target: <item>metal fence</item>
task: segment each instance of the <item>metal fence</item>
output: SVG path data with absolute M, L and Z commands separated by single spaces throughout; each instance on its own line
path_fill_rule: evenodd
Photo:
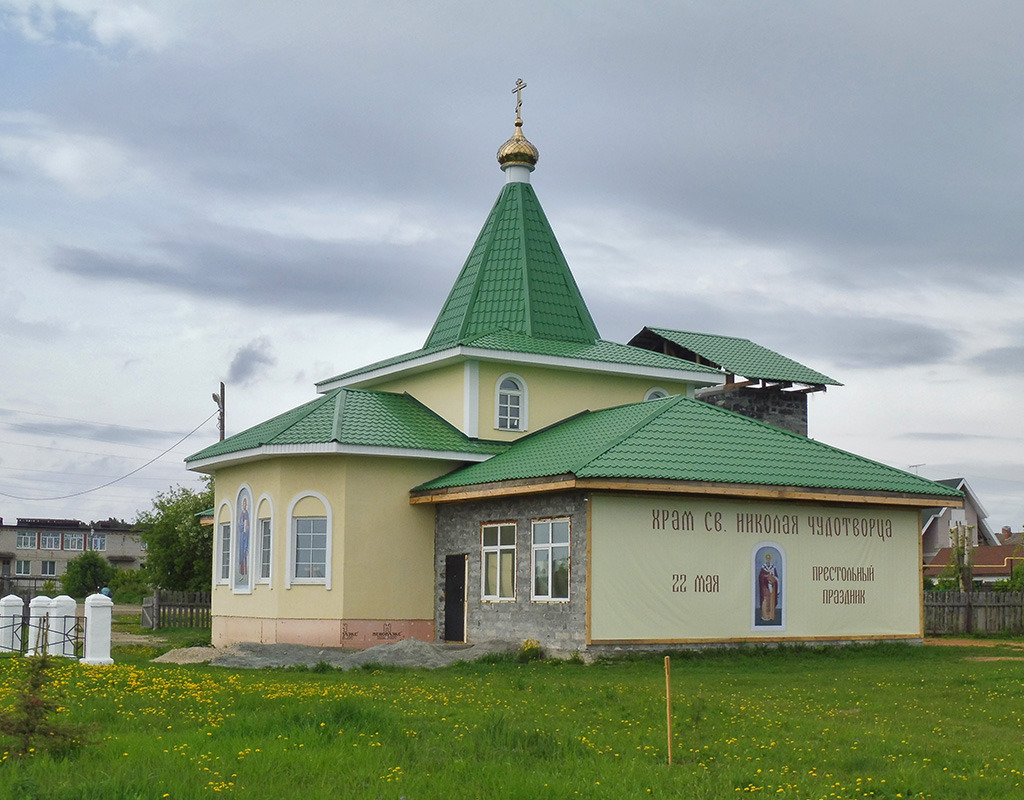
M 981 592 L 925 591 L 924 596 L 925 634 L 1007 633 L 1024 634 L 1024 592 Z
M 22 655 L 39 653 L 45 650 L 49 653 L 78 658 L 84 655 L 85 631 L 85 618 L 81 616 L 57 617 L 29 617 L 27 605 L 25 616 L 0 617 L 0 642 L 9 642 L 12 648 L 0 647 L 0 651 L 17 653 Z
M 142 606 L 142 627 L 150 629 L 169 628 L 211 628 L 211 592 L 185 592 L 157 589 L 152 597 L 144 598 Z
M 52 590 L 58 585 L 54 578 L 45 578 L 22 576 L 0 576 L 0 597 L 15 595 L 20 596 L 27 604 L 34 596 L 53 594 Z

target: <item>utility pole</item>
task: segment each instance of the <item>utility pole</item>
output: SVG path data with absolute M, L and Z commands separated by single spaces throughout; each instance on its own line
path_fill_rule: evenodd
M 225 437 L 225 384 L 221 381 L 219 394 L 214 392 L 212 395 L 213 400 L 219 409 L 219 437 L 222 442 Z

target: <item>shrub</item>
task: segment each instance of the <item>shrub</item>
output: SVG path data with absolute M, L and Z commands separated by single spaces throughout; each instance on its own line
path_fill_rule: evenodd
M 142 570 L 136 569 L 121 569 L 115 571 L 108 585 L 113 595 L 119 603 L 136 604 L 140 603 L 143 598 L 151 594 L 151 589 Z
M 85 728 L 55 718 L 62 707 L 57 698 L 52 696 L 55 682 L 49 671 L 53 665 L 52 659 L 45 654 L 24 658 L 26 673 L 16 690 L 13 707 L 0 715 L 0 735 L 15 741 L 10 753 L 19 758 L 23 758 L 44 750 L 58 756 L 68 755 L 82 744 Z
M 80 597 L 93 593 L 103 586 L 107 586 L 114 576 L 115 570 L 104 558 L 94 551 L 87 551 L 69 562 L 65 574 L 60 578 L 64 592 L 70 596 Z

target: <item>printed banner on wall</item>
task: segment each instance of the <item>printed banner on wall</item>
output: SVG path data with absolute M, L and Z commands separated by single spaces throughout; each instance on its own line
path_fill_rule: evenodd
M 819 506 L 807 504 L 603 495 L 591 496 L 590 587 L 590 637 L 592 642 L 674 642 L 692 640 L 888 636 L 920 637 L 919 515 L 915 509 Z

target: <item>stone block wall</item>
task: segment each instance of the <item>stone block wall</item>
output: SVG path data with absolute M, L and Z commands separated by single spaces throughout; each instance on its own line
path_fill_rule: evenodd
M 492 640 L 521 641 L 532 638 L 549 650 L 581 650 L 585 648 L 586 604 L 586 560 L 587 502 L 583 492 L 570 492 L 454 504 L 440 504 L 437 509 L 435 540 L 435 629 L 439 639 L 445 635 L 445 563 L 448 555 L 468 554 L 466 640 L 471 643 Z M 565 517 L 570 519 L 570 598 L 568 602 L 532 601 L 532 521 Z M 482 575 L 481 526 L 487 523 L 516 523 L 515 601 L 482 601 Z
M 695 392 L 696 399 L 774 426 L 805 436 L 808 430 L 807 399 L 806 393 L 796 392 L 785 392 L 777 388 L 733 387 L 710 387 Z

